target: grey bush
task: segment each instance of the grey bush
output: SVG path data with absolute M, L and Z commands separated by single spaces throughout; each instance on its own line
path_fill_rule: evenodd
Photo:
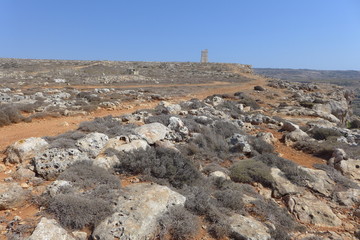
M 246 160 L 242 160 L 238 162 L 238 163 L 231 167 L 230 172 L 230 176 L 233 181 L 238 182 L 247 183 L 258 182 L 264 185 L 265 186 L 271 187 L 273 182 L 273 178 L 270 174 L 270 168 L 264 163 L 263 162 L 252 159 L 248 159 Z
M 171 208 L 168 213 L 159 220 L 159 223 L 161 227 L 161 237 L 167 233 L 171 235 L 172 239 L 177 239 L 182 240 L 189 239 L 195 235 L 196 235 L 199 229 L 199 221 L 197 217 L 188 211 L 183 207 L 179 206 Z
M 297 164 L 289 160 L 285 159 L 273 154 L 264 154 L 254 157 L 254 159 L 262 162 L 271 167 L 276 167 L 280 169 L 284 174 L 286 178 L 290 180 L 293 183 L 300 186 L 306 186 L 306 181 L 314 181 L 314 179 L 307 173 L 303 170 L 299 168 Z
M 120 164 L 115 167 L 116 171 L 121 173 L 142 174 L 154 177 L 155 178 L 167 180 L 171 185 L 178 188 L 184 185 L 189 185 L 194 184 L 197 180 L 201 178 L 201 174 L 195 167 L 190 160 L 186 158 L 180 153 L 171 149 L 158 147 L 160 148 L 150 148 L 146 150 L 140 150 L 130 153 L 114 152 L 120 160 Z

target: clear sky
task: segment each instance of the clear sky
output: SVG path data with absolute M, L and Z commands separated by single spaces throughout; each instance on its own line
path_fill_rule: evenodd
M 256 67 L 360 70 L 360 0 L 216 0 L 98 0 L 0 0 L 0 57 L 55 59 L 140 61 L 199 61 L 201 49 L 209 49 L 209 62 L 228 62 L 250 64 Z

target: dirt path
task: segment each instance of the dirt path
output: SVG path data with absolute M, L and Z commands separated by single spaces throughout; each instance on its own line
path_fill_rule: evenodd
M 128 109 L 119 109 L 111 111 L 102 109 L 85 116 L 75 116 L 55 118 L 35 119 L 32 122 L 28 123 L 23 122 L 7 126 L 0 128 L 0 150 L 4 150 L 9 145 L 19 140 L 33 137 L 54 136 L 77 128 L 79 123 L 92 120 L 96 117 L 101 117 L 109 115 L 116 116 L 133 112 L 140 109 L 149 108 L 153 108 L 160 102 L 158 101 L 141 103 Z M 174 96 L 168 101 L 173 102 L 178 102 L 191 99 L 192 98 L 197 98 L 202 99 L 210 95 L 217 94 L 228 94 L 240 91 L 251 91 L 255 85 L 264 85 L 266 80 L 259 77 L 250 82 L 242 83 L 214 83 L 210 84 L 211 88 L 205 88 L 197 92 L 195 92 L 186 96 Z M 193 84 L 193 86 L 205 86 L 202 84 Z M 154 87 L 159 87 L 158 85 L 154 85 Z
M 276 152 L 280 153 L 280 156 L 284 158 L 292 161 L 298 164 L 299 165 L 309 168 L 314 168 L 313 165 L 316 164 L 324 164 L 326 160 L 319 158 L 315 157 L 309 154 L 299 151 L 296 150 L 290 146 L 287 146 L 285 143 L 281 142 L 282 137 L 282 133 L 274 131 L 270 131 L 274 136 L 277 140 L 278 141 L 274 144 L 275 150 Z

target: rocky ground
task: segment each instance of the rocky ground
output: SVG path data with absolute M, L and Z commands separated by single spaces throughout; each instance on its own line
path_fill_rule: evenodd
M 4 149 L 3 162 L 0 166 L 0 231 L 3 239 L 304 239 L 360 239 L 360 167 L 359 152 L 360 132 L 357 118 L 352 117 L 350 103 L 353 97 L 350 90 L 330 85 L 300 84 L 267 79 L 244 72 L 242 76 L 249 82 L 224 81 L 211 84 L 195 83 L 180 94 L 169 94 L 165 97 L 157 92 L 135 91 L 133 97 L 109 109 L 100 106 L 86 114 L 64 116 L 11 123 L 0 128 L 3 137 L 0 146 Z M 68 93 L 69 98 L 54 98 L 55 103 L 63 103 L 61 109 L 70 111 L 72 105 L 66 105 L 85 91 L 76 92 L 74 88 L 69 91 L 62 89 L 57 92 L 35 91 L 47 100 L 58 94 Z M 102 88 L 94 87 L 88 96 L 94 94 L 103 100 L 114 92 L 124 97 L 126 89 L 107 88 L 110 92 L 99 92 Z M 18 90 L 2 91 L 13 97 Z M 29 118 L 25 113 L 19 109 L 21 116 Z

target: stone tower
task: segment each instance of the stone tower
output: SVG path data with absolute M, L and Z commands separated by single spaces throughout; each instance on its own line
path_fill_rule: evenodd
M 201 61 L 199 62 L 204 63 L 208 63 L 208 50 L 206 49 L 204 50 L 202 50 L 201 53 Z

